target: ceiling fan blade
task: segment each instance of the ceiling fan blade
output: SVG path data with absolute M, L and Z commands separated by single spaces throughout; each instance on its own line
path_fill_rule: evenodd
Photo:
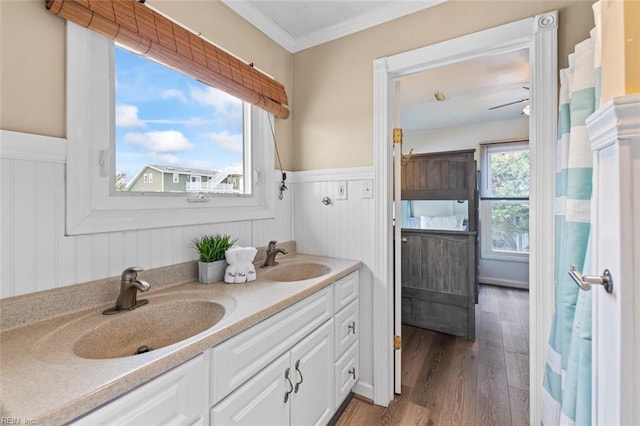
M 529 98 L 524 98 L 519 100 L 503 104 L 491 107 L 487 110 L 492 110 L 515 104 L 524 102 L 529 100 Z

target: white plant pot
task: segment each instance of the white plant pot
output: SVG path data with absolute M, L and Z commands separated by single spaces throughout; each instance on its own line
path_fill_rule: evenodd
M 219 281 L 223 281 L 226 268 L 227 264 L 226 260 L 219 260 L 221 261 L 210 262 L 206 262 L 198 261 L 199 282 L 207 284 Z

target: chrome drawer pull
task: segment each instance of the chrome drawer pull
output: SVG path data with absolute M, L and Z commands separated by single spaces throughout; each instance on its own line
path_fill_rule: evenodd
M 348 372 L 348 374 L 352 376 L 355 381 L 356 379 L 356 371 L 354 366 L 353 368 L 351 368 Z
M 348 326 L 348 330 L 350 330 L 354 333 L 352 334 L 356 334 L 356 325 L 355 320 L 349 325 Z
M 303 383 L 303 376 L 299 368 L 300 362 L 300 360 L 297 360 L 295 366 L 295 368 L 297 372 L 300 377 L 300 381 L 296 383 L 295 387 L 294 392 L 297 393 L 299 389 L 299 385 Z
M 285 378 L 287 381 L 289 385 L 289 391 L 286 391 L 284 397 L 284 403 L 287 403 L 290 395 L 293 391 L 293 385 L 289 377 L 290 372 L 290 368 L 287 368 L 285 372 Z

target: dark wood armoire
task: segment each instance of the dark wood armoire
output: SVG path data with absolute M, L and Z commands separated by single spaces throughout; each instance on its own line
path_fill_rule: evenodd
M 401 195 L 403 200 L 438 200 L 467 201 L 468 210 L 465 229 L 456 230 L 446 229 L 421 229 L 420 226 L 402 229 L 402 323 L 464 337 L 470 340 L 475 340 L 475 305 L 477 301 L 478 281 L 477 233 L 478 227 L 478 203 L 477 178 L 474 150 L 421 154 L 415 154 L 402 167 Z

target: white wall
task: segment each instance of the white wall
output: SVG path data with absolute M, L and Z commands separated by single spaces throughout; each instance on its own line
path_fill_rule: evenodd
M 437 129 L 418 133 L 406 134 L 403 139 L 403 153 L 407 153 L 413 148 L 415 153 L 421 153 L 460 150 L 465 149 L 476 149 L 475 158 L 479 166 L 479 143 L 497 140 L 505 140 L 528 139 L 528 119 L 524 118 L 514 120 L 467 125 L 454 128 Z M 480 274 L 481 282 L 499 285 L 504 285 L 528 288 L 528 263 L 488 259 L 480 257 Z
M 374 260 L 374 199 L 362 199 L 362 189 L 363 179 L 373 180 L 373 168 L 366 167 L 351 169 L 334 169 L 327 171 L 296 172 L 293 176 L 293 186 L 294 233 L 298 252 L 341 258 L 360 260 L 363 264 L 360 275 L 360 364 L 361 374 L 355 392 L 373 399 L 373 310 L 373 283 L 372 264 Z M 347 181 L 347 200 L 336 200 L 338 181 Z M 325 205 L 320 202 L 325 195 L 332 199 L 331 205 Z
M 0 249 L 1 268 L 0 273 L 0 299 L 118 275 L 127 266 L 138 265 L 147 269 L 198 259 L 190 244 L 193 238 L 204 233 L 219 232 L 228 233 L 242 245 L 264 246 L 272 239 L 284 241 L 293 239 L 291 223 L 291 193 L 286 193 L 283 201 L 276 199 L 274 219 L 108 233 L 77 236 L 65 236 L 65 206 L 64 153 L 38 152 L 38 145 L 9 149 L 0 141 Z M 274 181 L 274 194 L 278 188 Z

